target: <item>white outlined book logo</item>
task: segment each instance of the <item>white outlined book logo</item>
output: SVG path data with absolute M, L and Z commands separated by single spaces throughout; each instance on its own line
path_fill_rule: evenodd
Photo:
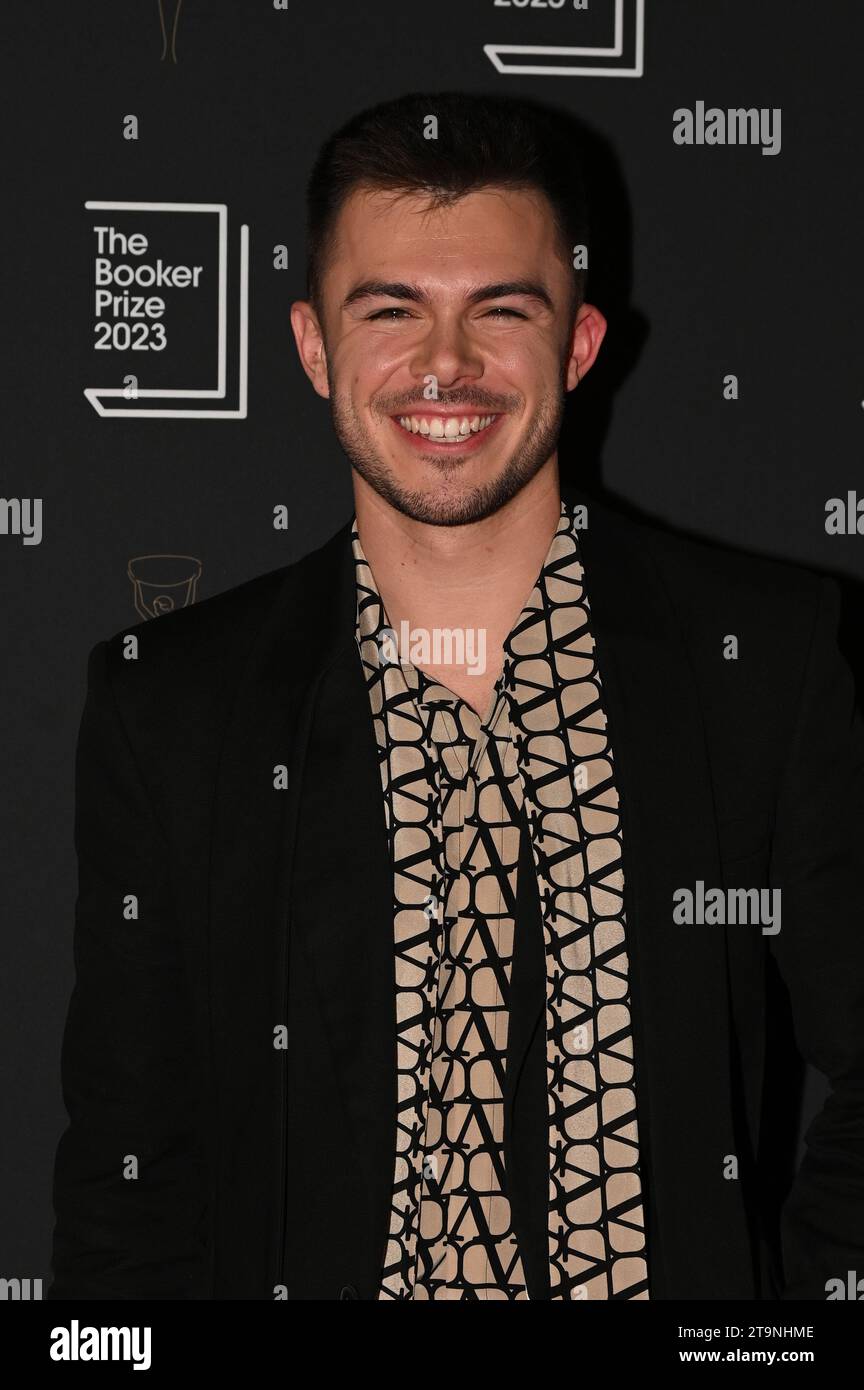
M 104 351 L 117 370 L 111 385 L 84 387 L 85 397 L 101 417 L 127 418 L 246 419 L 248 399 L 249 227 L 241 224 L 239 255 L 239 304 L 232 335 L 237 341 L 236 371 L 229 356 L 229 277 L 228 216 L 226 204 L 88 200 L 85 209 L 98 215 L 93 221 L 95 350 Z M 216 385 L 175 385 L 202 375 Z M 229 404 L 228 385 L 230 373 L 236 406 Z
M 521 33 L 543 24 L 543 36 L 550 35 L 550 41 L 545 43 L 492 43 L 484 45 L 484 52 L 500 74 L 547 76 L 640 77 L 644 71 L 645 0 L 593 0 L 585 9 L 577 10 L 565 0 L 561 4 L 551 0 L 537 6 L 526 0 L 494 0 L 495 12 L 501 23 L 518 24 Z M 558 34 L 563 28 L 571 42 L 565 45 L 557 42 Z

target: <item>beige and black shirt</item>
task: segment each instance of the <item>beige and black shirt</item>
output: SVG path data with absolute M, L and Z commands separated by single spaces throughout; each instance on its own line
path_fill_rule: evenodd
M 504 1168 L 503 1099 L 521 814 L 527 815 L 542 913 L 545 950 L 549 1176 L 548 1238 L 551 1299 L 648 1299 L 624 912 L 622 844 L 617 792 L 578 540 L 571 516 L 562 502 L 560 522 L 535 587 L 505 645 L 504 668 L 484 717 L 393 649 L 396 643 L 354 524 L 352 538 L 357 584 L 357 640 L 366 678 L 380 762 L 385 816 L 394 874 L 394 981 L 398 1058 L 398 1111 L 389 1238 L 379 1299 L 527 1299 L 526 1281 L 513 1229 Z

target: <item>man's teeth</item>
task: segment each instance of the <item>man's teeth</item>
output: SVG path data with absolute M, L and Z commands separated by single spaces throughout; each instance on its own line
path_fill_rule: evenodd
M 489 426 L 496 417 L 495 415 L 466 417 L 449 417 L 445 419 L 439 416 L 426 417 L 409 415 L 398 418 L 399 424 L 409 432 L 426 435 L 433 439 L 457 440 L 479 432 Z

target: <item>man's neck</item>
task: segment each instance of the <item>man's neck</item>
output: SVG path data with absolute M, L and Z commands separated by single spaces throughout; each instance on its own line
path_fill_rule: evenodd
M 435 630 L 465 634 L 465 651 L 472 656 L 467 662 L 415 659 L 401 652 L 484 715 L 493 686 L 502 669 L 504 642 L 518 618 L 541 569 L 560 519 L 560 494 L 556 455 L 504 508 L 480 522 L 462 526 L 433 526 L 404 517 L 355 475 L 355 504 L 359 538 L 398 641 L 403 632 L 434 634 Z M 482 663 L 477 660 L 478 649 L 484 654 Z

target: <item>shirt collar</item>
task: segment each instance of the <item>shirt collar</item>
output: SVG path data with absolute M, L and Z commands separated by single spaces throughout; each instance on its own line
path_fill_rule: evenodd
M 384 684 L 387 697 L 400 690 L 410 700 L 416 715 L 423 723 L 427 737 L 434 743 L 435 714 L 439 711 L 461 716 L 466 728 L 476 735 L 474 762 L 481 753 L 490 733 L 506 719 L 507 695 L 517 698 L 509 679 L 510 651 L 526 654 L 520 647 L 520 632 L 533 625 L 539 600 L 538 586 L 573 581 L 573 574 L 562 569 L 562 559 L 572 555 L 572 546 L 567 539 L 573 532 L 574 519 L 566 501 L 562 497 L 559 522 L 531 594 L 505 642 L 504 668 L 496 684 L 488 716 L 485 721 L 461 698 L 403 656 L 360 539 L 355 514 L 351 522 L 351 543 L 355 569 L 356 597 L 355 636 L 368 684 L 379 680 Z

